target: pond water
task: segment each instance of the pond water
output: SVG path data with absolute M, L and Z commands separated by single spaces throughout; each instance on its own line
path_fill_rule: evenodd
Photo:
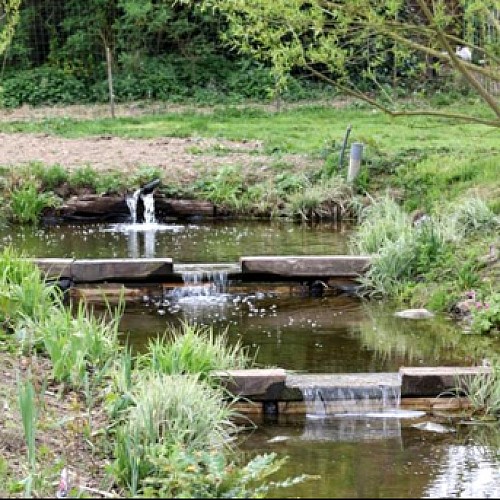
M 274 366 L 306 373 L 354 373 L 397 372 L 400 366 L 472 365 L 500 351 L 499 339 L 469 335 L 445 316 L 417 322 L 394 317 L 395 308 L 391 304 L 363 301 L 345 294 L 313 297 L 298 284 L 270 283 L 245 284 L 223 280 L 206 285 L 196 281 L 196 275 L 186 272 L 186 286 L 166 289 L 158 296 L 144 297 L 142 304 L 128 304 L 121 325 L 130 342 L 139 350 L 144 349 L 149 339 L 165 333 L 168 327 L 184 320 L 212 326 L 217 331 L 227 331 L 229 342 L 239 342 L 253 354 L 259 366 Z M 435 420 L 429 417 L 409 418 L 387 412 L 376 415 L 314 415 L 291 418 L 266 416 L 241 445 L 248 455 L 272 451 L 290 458 L 275 479 L 307 473 L 321 477 L 269 495 L 293 497 L 405 498 L 426 497 L 500 497 L 499 454 L 500 433 L 498 428 L 459 425 L 449 416 L 444 416 L 445 432 L 415 428 L 416 422 Z M 240 256 L 263 255 L 324 255 L 348 253 L 348 240 L 354 228 L 340 224 L 306 224 L 220 221 L 200 223 L 161 225 L 157 227 L 101 224 L 31 228 L 11 228 L 0 230 L 0 245 L 22 249 L 28 256 L 90 258 L 135 257 L 171 257 L 175 263 L 236 263 Z

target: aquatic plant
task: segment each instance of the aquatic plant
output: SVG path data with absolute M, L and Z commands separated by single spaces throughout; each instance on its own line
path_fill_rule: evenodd
M 138 358 L 138 365 L 143 369 L 147 369 L 170 375 L 187 373 L 198 374 L 202 380 L 208 378 L 211 370 L 243 369 L 251 366 L 255 359 L 250 357 L 247 348 L 243 348 L 239 340 L 230 345 L 228 341 L 227 330 L 219 334 L 215 334 L 212 326 L 194 325 L 184 322 L 177 328 L 173 328 L 167 337 L 153 339 L 149 341 L 147 352 Z
M 471 404 L 475 412 L 487 416 L 500 416 L 500 359 L 492 360 L 490 369 L 477 374 L 467 376 L 459 386 L 461 391 L 465 393 Z
M 10 206 L 11 216 L 14 221 L 23 224 L 37 224 L 42 213 L 45 208 L 56 206 L 58 202 L 57 198 L 50 193 L 44 192 L 40 192 L 34 182 L 30 181 L 26 181 L 21 187 L 13 189 L 10 193 Z

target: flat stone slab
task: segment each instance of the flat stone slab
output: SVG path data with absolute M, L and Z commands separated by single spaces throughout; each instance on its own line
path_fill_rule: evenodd
M 242 369 L 240 370 L 215 371 L 211 374 L 220 379 L 222 383 L 231 394 L 244 397 L 257 396 L 265 396 L 271 391 L 272 393 L 281 392 L 285 385 L 286 373 L 284 369 Z M 276 396 L 268 395 L 269 399 L 276 399 Z
M 69 258 L 35 258 L 30 260 L 34 262 L 45 275 L 48 278 L 71 278 L 72 274 L 72 270 L 71 267 L 75 259 Z
M 382 373 L 351 373 L 345 374 L 341 373 L 337 374 L 300 374 L 288 373 L 286 380 L 287 387 L 294 388 L 333 387 L 369 387 L 392 386 L 400 386 L 400 381 L 398 373 L 392 372 L 384 372 Z
M 264 256 L 242 257 L 240 259 L 242 274 L 249 273 L 268 274 L 281 276 L 294 277 L 296 276 L 301 277 L 311 276 L 324 277 L 341 277 L 354 278 L 360 276 L 366 271 L 370 264 L 371 260 L 369 256 L 359 256 L 336 255 L 332 256 Z
M 71 266 L 73 280 L 77 283 L 100 282 L 118 280 L 163 280 L 171 277 L 173 270 L 172 258 L 143 258 L 131 259 L 123 258 L 121 259 L 79 259 L 74 261 Z
M 487 367 L 403 367 L 398 371 L 401 378 L 401 393 L 402 397 L 423 397 L 436 396 L 463 387 L 465 382 L 472 377 L 491 373 L 491 368 Z

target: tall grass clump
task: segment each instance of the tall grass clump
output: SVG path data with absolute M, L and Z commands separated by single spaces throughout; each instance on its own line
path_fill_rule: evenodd
M 52 362 L 52 375 L 56 381 L 67 383 L 74 388 L 82 388 L 85 382 L 87 372 L 91 371 L 94 376 L 105 370 L 120 351 L 118 339 L 118 330 L 121 313 L 120 306 L 116 309 L 112 318 L 104 317 L 99 318 L 92 314 L 84 303 L 80 302 L 74 312 L 63 307 L 54 308 L 51 315 L 38 320 L 27 323 L 26 329 L 34 339 L 48 355 Z
M 12 190 L 10 194 L 10 210 L 13 221 L 22 224 L 37 224 L 42 213 L 45 208 L 55 206 L 57 202 L 56 198 L 51 193 L 43 192 L 39 192 L 38 188 L 35 183 L 31 181 L 27 181 L 20 187 Z
M 285 205 L 284 212 L 288 217 L 299 218 L 303 220 L 320 219 L 327 217 L 332 217 L 335 209 L 340 209 L 341 213 L 346 212 L 353 194 L 351 186 L 340 176 L 335 176 L 319 183 L 304 182 L 300 188 L 295 189 L 284 196 L 285 200 Z
M 460 392 L 464 392 L 476 413 L 486 416 L 500 417 L 500 361 L 496 360 L 489 369 L 477 374 L 466 376 L 460 385 Z
M 474 234 L 479 231 L 495 230 L 500 228 L 500 219 L 488 206 L 483 200 L 476 196 L 471 196 L 460 200 L 443 208 L 439 216 L 440 225 L 446 230 L 447 237 L 451 240 L 459 240 Z
M 411 222 L 409 217 L 399 205 L 389 196 L 375 200 L 372 204 L 364 208 L 359 215 L 359 229 L 350 241 L 350 247 L 354 253 L 370 255 L 378 252 L 388 243 L 394 242 L 402 238 L 406 238 L 411 232 Z
M 242 369 L 247 368 L 253 364 L 254 358 L 250 357 L 247 349 L 242 347 L 239 340 L 231 346 L 228 342 L 227 331 L 216 335 L 212 326 L 192 325 L 184 321 L 180 327 L 172 329 L 171 336 L 150 340 L 147 352 L 139 358 L 139 366 L 144 369 L 148 369 L 168 375 L 190 373 L 199 375 L 201 379 L 207 379 L 212 370 Z
M 351 246 L 355 252 L 372 255 L 372 260 L 370 268 L 359 280 L 369 294 L 379 296 L 399 296 L 408 284 L 420 279 L 442 261 L 450 248 L 444 232 L 441 227 L 432 220 L 423 223 L 417 226 L 412 225 L 408 216 L 394 201 L 387 197 L 370 206 L 362 214 L 360 229 L 351 240 Z
M 25 258 L 17 255 L 10 247 L 6 247 L 0 254 L 0 320 L 12 328 L 25 318 L 38 319 L 51 315 L 54 304 L 60 300 L 61 294 L 58 288 L 54 285 L 48 284 L 44 281 L 42 273 L 36 264 Z
M 226 447 L 230 447 L 237 428 L 230 418 L 234 416 L 234 411 L 222 403 L 224 396 L 222 389 L 213 387 L 203 382 L 195 375 L 170 375 L 142 372 L 131 393 L 132 404 L 127 411 L 124 425 L 117 431 L 114 469 L 117 476 L 134 494 L 143 487 L 143 481 L 147 478 L 161 478 L 165 472 L 158 465 L 163 458 L 168 459 L 173 450 L 179 448 L 192 453 L 199 451 L 213 451 L 222 453 Z

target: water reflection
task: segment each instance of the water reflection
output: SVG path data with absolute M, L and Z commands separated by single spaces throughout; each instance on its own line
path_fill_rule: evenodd
M 0 228 L 0 247 L 9 245 L 22 250 L 28 255 L 38 257 L 103 258 L 170 257 L 176 262 L 196 263 L 201 262 L 237 262 L 242 255 L 326 255 L 347 253 L 348 238 L 353 226 L 335 223 L 303 224 L 281 221 L 266 222 L 250 221 L 226 221 L 210 220 L 183 224 L 80 224 L 39 227 L 19 226 Z
M 399 419 L 372 419 L 368 418 L 315 420 L 288 417 L 269 421 L 247 436 L 241 447 L 250 456 L 258 452 L 276 452 L 281 456 L 289 456 L 288 462 L 272 479 L 281 480 L 285 478 L 302 474 L 319 475 L 318 479 L 299 484 L 292 488 L 273 491 L 269 497 L 321 498 L 499 498 L 499 462 L 495 452 L 495 441 L 479 443 L 475 434 L 463 429 L 461 433 L 441 434 L 420 431 L 411 427 L 413 420 Z
M 257 354 L 257 362 L 263 366 L 279 366 L 284 369 L 315 373 L 356 373 L 397 372 L 401 366 L 472 365 L 500 350 L 500 338 L 465 335 L 458 325 L 439 317 L 423 322 L 414 322 L 393 317 L 394 307 L 368 303 L 343 295 L 318 298 L 301 295 L 299 289 L 286 285 L 268 288 L 248 284 L 246 289 L 235 283 L 228 283 L 223 293 L 192 296 L 169 292 L 164 300 L 153 301 L 146 306 L 128 306 L 123 322 L 123 329 L 131 331 L 130 339 L 138 349 L 142 349 L 148 338 L 162 333 L 171 325 L 176 325 L 183 321 L 212 326 L 217 331 L 228 331 L 230 341 L 239 341 Z

